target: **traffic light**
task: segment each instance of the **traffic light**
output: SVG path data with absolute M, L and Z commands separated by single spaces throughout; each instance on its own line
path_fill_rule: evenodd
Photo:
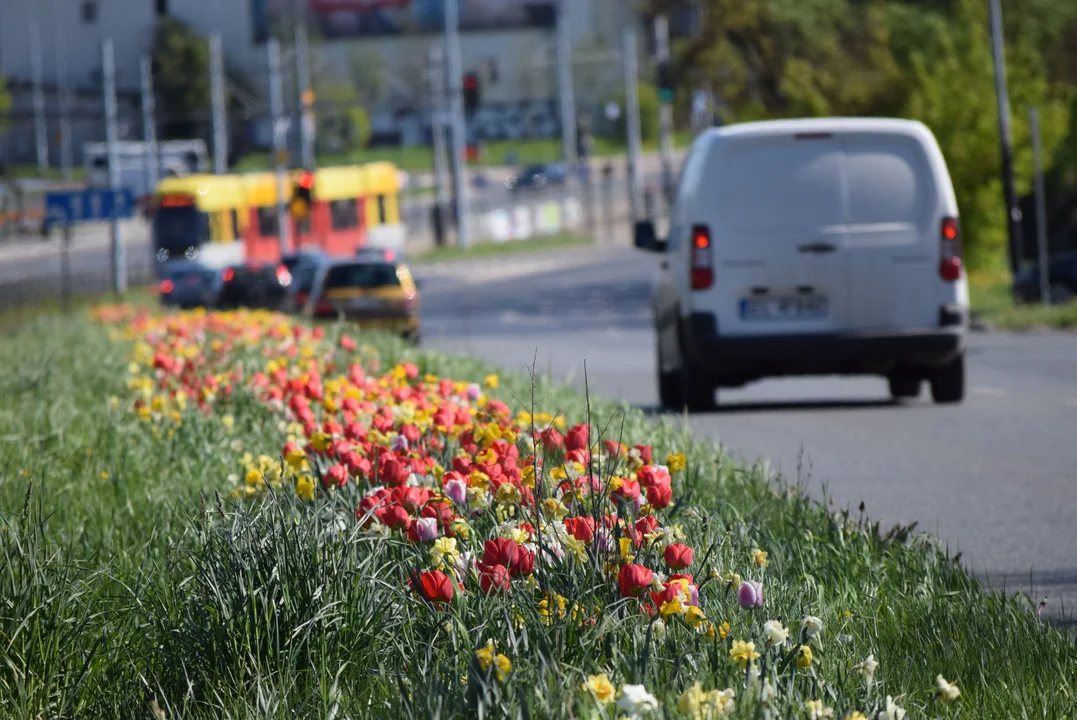
M 313 192 L 315 181 L 313 173 L 309 171 L 302 172 L 297 180 L 293 189 L 293 196 L 290 208 L 293 216 L 297 219 L 305 219 L 309 214 L 310 208 L 313 203 Z
M 657 83 L 661 102 L 669 103 L 672 102 L 674 89 L 670 61 L 660 61 L 657 67 Z
M 467 114 L 474 114 L 478 109 L 481 101 L 481 97 L 479 79 L 477 73 L 472 72 L 466 74 L 463 81 L 463 87 L 464 109 Z

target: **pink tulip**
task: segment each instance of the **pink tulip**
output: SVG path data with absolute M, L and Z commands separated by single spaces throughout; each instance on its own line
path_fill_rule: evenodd
M 421 542 L 430 542 L 434 540 L 438 537 L 438 525 L 437 518 L 419 518 L 415 523 L 416 534 Z
M 739 587 L 737 595 L 739 605 L 743 609 L 763 608 L 764 603 L 763 589 L 761 583 L 752 581 L 743 581 Z
M 444 487 L 444 493 L 454 504 L 461 505 L 466 501 L 466 495 L 467 485 L 461 480 L 454 479 L 448 481 Z

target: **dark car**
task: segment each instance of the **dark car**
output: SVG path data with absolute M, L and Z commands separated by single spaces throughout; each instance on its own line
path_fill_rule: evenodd
M 1050 301 L 1055 304 L 1061 304 L 1073 300 L 1077 295 L 1077 251 L 1057 255 L 1049 260 L 1047 275 Z M 1012 290 L 1015 299 L 1019 302 L 1032 303 L 1039 302 L 1041 298 L 1040 281 L 1040 270 L 1038 264 L 1022 269 L 1015 277 Z
M 297 312 L 301 311 L 310 293 L 316 271 L 320 264 L 326 260 L 328 256 L 323 250 L 306 248 L 285 256 L 282 260 L 282 264 L 288 271 L 291 277 L 291 281 L 287 289 L 287 297 L 283 302 L 280 309 L 289 312 Z
M 285 306 L 292 280 L 292 276 L 284 264 L 260 264 L 249 263 L 226 267 L 221 271 L 220 286 L 216 307 L 225 310 L 241 308 L 278 310 Z
M 159 297 L 162 305 L 187 309 L 198 307 L 214 307 L 216 299 L 219 271 L 193 262 L 181 261 L 170 261 L 161 267 L 162 278 L 159 284 Z
M 506 188 L 512 192 L 523 190 L 538 190 L 553 185 L 561 185 L 565 183 L 566 176 L 563 168 L 555 164 L 547 165 L 534 165 L 524 168 L 520 173 L 506 181 Z

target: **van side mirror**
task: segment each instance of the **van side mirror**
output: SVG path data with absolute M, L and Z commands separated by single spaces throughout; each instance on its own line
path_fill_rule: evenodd
M 637 249 L 653 252 L 665 252 L 665 242 L 658 239 L 653 221 L 636 221 L 634 228 L 634 244 Z

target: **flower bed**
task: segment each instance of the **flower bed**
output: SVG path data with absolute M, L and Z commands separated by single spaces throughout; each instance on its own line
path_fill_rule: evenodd
M 647 641 L 673 633 L 678 642 L 711 643 L 706 653 L 727 659 L 731 687 L 705 689 L 696 681 L 679 694 L 677 710 L 694 718 L 731 715 L 737 704 L 783 715 L 790 710 L 811 718 L 840 717 L 899 719 L 905 714 L 890 696 L 878 698 L 871 691 L 877 664 L 873 656 L 846 666 L 866 681 L 862 692 L 846 696 L 815 670 L 815 654 L 822 650 L 823 621 L 808 614 L 790 625 L 768 617 L 764 586 L 768 555 L 757 547 L 739 560 L 714 544 L 704 546 L 663 515 L 675 503 L 677 478 L 687 467 L 684 453 L 672 453 L 656 463 L 652 446 L 599 438 L 588 424 L 567 425 L 563 417 L 511 408 L 485 393 L 500 383 L 494 374 L 482 385 L 421 374 L 413 362 L 382 370 L 377 355 L 344 334 L 332 342 L 324 331 L 270 315 L 194 313 L 160 316 L 111 310 L 101 319 L 126 326 L 133 345 L 130 386 L 136 392 L 130 408 L 148 422 L 182 423 L 182 411 L 223 412 L 234 393 L 249 393 L 270 408 L 280 421 L 281 436 L 256 457 L 247 454 L 231 497 L 243 500 L 280 494 L 327 507 L 365 533 L 394 544 L 395 573 L 415 592 L 412 612 L 448 617 L 474 596 L 495 597 L 511 614 L 511 625 L 521 630 L 533 616 L 545 625 L 564 623 L 595 627 L 602 617 L 615 617 L 645 630 Z M 625 681 L 617 692 L 607 672 L 587 675 L 577 688 L 600 708 L 613 702 L 631 717 L 658 710 L 659 702 L 644 686 Z M 507 683 L 519 659 L 501 652 L 510 642 L 491 637 L 473 651 L 482 683 Z M 939 675 L 940 699 L 950 704 L 961 691 Z

